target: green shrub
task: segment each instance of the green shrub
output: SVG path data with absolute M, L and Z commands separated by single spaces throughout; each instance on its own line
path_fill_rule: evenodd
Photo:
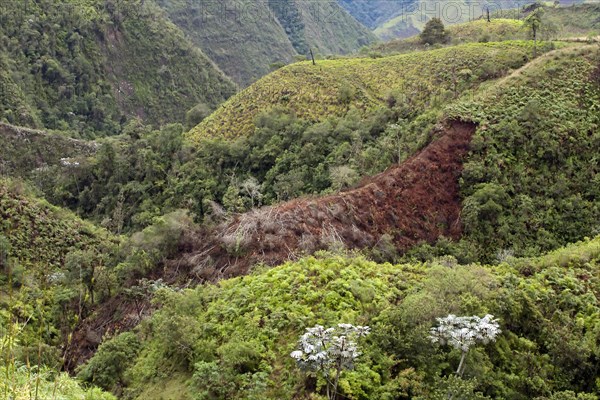
M 124 375 L 125 370 L 131 365 L 140 349 L 140 342 L 134 333 L 126 332 L 112 338 L 102 343 L 92 358 L 84 365 L 79 370 L 77 376 L 81 380 L 98 386 L 111 391 L 117 391 L 125 384 Z
M 450 39 L 449 34 L 445 29 L 444 25 L 440 18 L 433 18 L 428 21 L 419 36 L 422 43 L 425 44 L 431 45 L 447 43 Z

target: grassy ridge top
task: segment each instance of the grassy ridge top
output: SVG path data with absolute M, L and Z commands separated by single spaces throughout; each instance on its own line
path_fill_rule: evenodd
M 277 106 L 289 108 L 300 118 L 317 123 L 328 117 L 344 115 L 352 107 L 365 111 L 383 105 L 388 95 L 395 91 L 405 96 L 414 107 L 422 107 L 442 98 L 450 92 L 456 94 L 465 88 L 458 85 L 466 82 L 466 87 L 473 87 L 482 81 L 500 76 L 510 70 L 522 66 L 530 59 L 533 49 L 532 43 L 523 41 L 500 43 L 470 44 L 454 47 L 377 59 L 352 59 L 319 61 L 316 67 L 306 62 L 291 65 L 269 75 L 232 98 L 187 135 L 193 140 L 213 136 L 236 137 L 251 134 L 254 129 L 254 120 L 261 112 Z
M 448 26 L 447 29 L 453 38 L 463 36 L 463 41 L 478 41 L 486 38 L 490 41 L 531 38 L 531 34 L 525 29 L 517 29 L 531 11 L 531 7 L 520 8 L 516 2 L 511 4 L 516 8 L 510 8 L 511 3 L 502 3 L 503 9 L 492 13 L 492 19 L 489 24 L 482 14 L 481 19 Z M 594 36 L 600 35 L 600 22 L 597 17 L 600 10 L 600 4 L 575 4 L 561 7 L 543 6 L 545 14 L 539 31 L 541 39 L 547 39 Z M 395 40 L 375 46 L 383 50 L 388 49 L 394 51 L 405 50 L 411 44 L 417 44 L 418 36 L 408 37 L 416 34 L 423 29 L 425 23 L 414 17 L 401 15 L 386 22 L 377 28 L 374 32 L 383 39 L 407 38 L 403 40 Z M 508 20 L 513 21 L 512 26 Z
M 525 28 L 521 20 L 506 18 L 495 18 L 488 22 L 484 19 L 448 26 L 446 29 L 450 36 L 451 44 L 455 45 L 463 43 L 480 42 L 488 42 L 512 40 L 521 40 L 528 39 L 528 32 Z M 399 53 L 425 49 L 428 47 L 422 44 L 418 35 L 403 39 L 397 39 L 371 46 L 370 50 L 384 54 L 391 53 Z

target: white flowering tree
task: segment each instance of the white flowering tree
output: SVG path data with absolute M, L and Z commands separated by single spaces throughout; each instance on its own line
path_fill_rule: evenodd
M 306 333 L 302 335 L 299 341 L 298 350 L 292 352 L 290 356 L 295 359 L 298 365 L 302 370 L 320 373 L 327 382 L 327 395 L 329 399 L 336 399 L 339 380 L 342 371 L 346 369 L 353 369 L 355 361 L 361 354 L 358 347 L 358 340 L 370 333 L 370 328 L 366 326 L 355 326 L 351 324 L 338 324 L 338 327 L 325 328 L 320 325 L 306 329 Z
M 464 369 L 464 362 L 470 348 L 479 343 L 486 344 L 495 341 L 497 336 L 501 333 L 497 319 L 492 315 L 487 314 L 482 318 L 475 316 L 456 317 L 458 316 L 451 314 L 443 318 L 437 318 L 438 326 L 431 328 L 429 338 L 434 343 L 447 344 L 461 351 L 462 353 L 460 362 L 455 375 L 462 376 Z

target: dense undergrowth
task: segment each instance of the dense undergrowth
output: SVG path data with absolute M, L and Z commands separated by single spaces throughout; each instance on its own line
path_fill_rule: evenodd
M 28 400 L 33 398 L 48 399 L 89 400 L 115 400 L 116 398 L 111 394 L 96 388 L 87 388 L 79 382 L 65 373 L 60 373 L 50 369 L 45 368 L 40 371 L 24 366 L 19 366 L 13 371 L 7 371 L 4 367 L 0 367 L 0 376 L 5 377 L 9 374 L 11 380 L 7 381 L 3 380 L 0 386 L 0 393 L 8 399 L 21 400 Z
M 62 363 L 61 352 L 69 343 L 71 330 L 86 314 L 87 305 L 111 295 L 110 281 L 105 261 L 109 254 L 119 243 L 117 238 L 88 222 L 83 221 L 67 210 L 57 208 L 33 196 L 30 188 L 20 182 L 2 179 L 0 185 L 0 322 L 2 328 L 0 354 L 4 361 L 12 360 L 21 365 L 43 365 L 60 369 Z M 4 363 L 6 375 L 17 372 Z
M 112 240 L 111 236 L 108 232 L 80 219 L 70 212 L 51 205 L 47 202 L 33 197 L 29 187 L 19 182 L 3 179 L 0 182 L 0 212 L 2 216 L 1 231 L 10 245 L 10 256 L 19 260 L 21 267 L 26 269 L 31 264 L 45 265 L 49 269 L 61 267 L 64 263 L 64 258 L 67 252 L 73 248 L 82 249 L 99 246 Z
M 98 306 L 119 296 L 126 302 L 144 301 L 154 288 L 162 285 L 161 280 L 144 279 L 161 264 L 164 259 L 173 256 L 177 251 L 183 229 L 192 227 L 191 221 L 183 210 L 155 219 L 150 227 L 128 238 L 114 236 L 107 231 L 79 218 L 69 211 L 55 207 L 35 196 L 31 188 L 21 182 L 2 178 L 0 182 L 0 356 L 8 390 L 21 392 L 33 378 L 37 382 L 35 366 L 61 371 L 69 361 L 65 358 L 79 343 L 74 343 L 73 333 L 85 319 L 95 313 Z M 138 323 L 142 315 L 140 310 L 129 318 L 127 314 L 120 316 L 120 327 L 130 327 Z M 96 346 L 103 340 L 101 335 L 88 330 L 84 336 L 89 345 Z M 55 375 L 45 370 L 39 376 L 42 381 L 53 380 Z M 53 387 L 46 382 L 46 387 Z
M 112 390 L 114 381 L 126 386 L 125 397 L 160 398 L 170 379 L 176 379 L 178 391 L 187 387 L 187 395 L 179 398 L 212 399 L 322 398 L 323 383 L 298 371 L 289 355 L 303 329 L 319 323 L 326 326 L 342 322 L 371 326 L 372 330 L 356 368 L 341 377 L 342 396 L 351 399 L 434 398 L 445 390 L 446 378 L 457 367 L 459 352 L 431 345 L 426 334 L 436 318 L 448 314 L 467 315 L 491 313 L 500 319 L 502 333 L 498 341 L 469 354 L 464 378 L 476 388 L 465 399 L 490 397 L 500 399 L 594 399 L 600 392 L 597 380 L 600 319 L 599 296 L 600 239 L 595 238 L 535 259 L 511 259 L 499 266 L 459 265 L 451 258 L 443 258 L 426 264 L 394 265 L 373 263 L 362 258 L 322 255 L 267 270 L 258 269 L 253 275 L 182 291 L 167 289 L 158 292 L 155 300 L 162 308 L 132 334 L 123 334 L 104 344 L 93 359 L 80 372 L 79 376 Z M 119 352 L 136 348 L 137 357 L 118 358 Z M 569 391 L 591 394 L 577 397 L 557 393 Z M 116 359 L 118 375 L 112 375 L 113 367 Z
M 472 150 L 462 173 L 463 209 L 462 218 L 467 239 L 481 246 L 480 254 L 493 255 L 494 251 L 504 250 L 519 255 L 536 254 L 579 239 L 583 236 L 597 234 L 600 228 L 599 181 L 600 164 L 596 152 L 600 145 L 600 56 L 597 45 L 578 49 L 566 49 L 544 56 L 522 70 L 483 90 L 473 98 L 450 106 L 446 111 L 446 117 L 475 122 L 479 127 L 472 141 Z

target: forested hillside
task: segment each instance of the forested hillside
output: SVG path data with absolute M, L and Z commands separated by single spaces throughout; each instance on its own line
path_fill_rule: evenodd
M 463 235 L 461 242 L 443 250 L 465 260 L 483 260 L 492 262 L 508 255 L 534 255 L 597 233 L 600 211 L 596 181 L 599 165 L 597 158 L 600 94 L 598 48 L 593 45 L 557 50 L 544 55 L 504 78 L 478 89 L 446 107 L 438 122 L 449 124 L 450 128 L 439 128 L 441 132 L 421 139 L 426 146 L 423 152 L 379 176 L 363 180 L 358 188 L 344 192 L 340 195 L 305 201 L 295 201 L 242 216 L 212 232 L 214 240 L 203 240 L 196 254 L 211 255 L 211 261 L 199 270 L 208 277 L 216 270 L 226 274 L 243 270 L 248 260 L 265 261 L 273 265 L 298 254 L 337 245 L 350 248 L 378 248 L 383 241 L 400 250 L 413 240 L 431 241 L 432 237 L 453 236 L 453 225 L 458 219 L 452 212 L 454 206 L 460 204 Z M 465 165 L 460 178 L 461 197 L 440 197 L 434 188 L 419 186 L 423 182 L 439 182 L 436 187 L 443 186 L 446 194 L 452 193 L 452 187 L 445 184 L 456 179 L 444 173 L 461 169 Z M 477 128 L 468 154 L 463 159 L 458 150 L 464 144 L 453 121 L 471 122 Z M 346 179 L 350 174 L 363 175 L 360 152 L 346 164 Z M 281 163 L 276 171 L 292 177 L 302 165 Z M 365 152 L 382 155 L 376 144 L 361 140 Z M 299 188 L 316 178 L 314 170 L 306 170 L 306 181 L 301 174 Z M 240 203 L 249 195 L 242 184 L 238 193 Z M 391 127 L 410 136 L 410 125 Z M 457 157 L 455 167 L 447 167 L 445 158 Z M 422 166 L 413 166 L 420 157 L 429 161 Z M 434 208 L 422 197 L 424 192 L 431 196 Z M 230 201 L 230 186 L 223 200 Z M 447 246 L 446 239 L 441 237 L 442 247 Z M 356 144 L 346 147 L 349 154 Z M 437 251 L 429 247 L 424 253 Z
M 66 0 L 43 2 L 4 1 L 1 9 L 0 40 L 0 119 L 18 125 L 40 128 L 67 130 L 76 135 L 90 138 L 118 133 L 124 121 L 135 116 L 153 124 L 183 121 L 187 110 L 200 103 L 215 107 L 233 93 L 234 86 L 212 63 L 208 58 L 186 40 L 178 29 L 166 19 L 152 3 L 130 0 L 115 2 Z
M 600 163 L 597 150 L 600 145 L 600 56 L 598 45 L 591 45 L 580 48 L 559 50 L 543 56 L 494 85 L 480 92 L 471 99 L 453 105 L 445 112 L 448 118 L 474 122 L 480 127 L 472 141 L 472 151 L 462 176 L 463 200 L 462 220 L 465 225 L 465 234 L 480 244 L 480 254 L 496 251 L 508 250 L 517 254 L 535 254 L 597 233 L 600 219 L 599 180 Z
M 56 375 L 48 370 L 60 371 L 64 363 L 63 353 L 71 344 L 71 334 L 74 328 L 89 312 L 89 305 L 111 296 L 110 282 L 105 262 L 110 253 L 116 250 L 120 240 L 106 231 L 78 218 L 70 212 L 53 206 L 35 196 L 29 186 L 21 182 L 2 178 L 0 182 L 0 325 L 3 329 L 0 333 L 2 359 L 0 392 L 23 400 L 36 391 L 45 396 L 49 393 L 64 394 L 68 396 L 81 396 L 86 392 L 65 376 Z M 102 395 L 97 391 L 89 391 L 90 395 Z M 105 395 L 106 400 L 112 396 Z
M 270 72 L 273 64 L 286 64 L 292 61 L 295 55 L 308 56 L 310 49 L 315 53 L 323 55 L 351 53 L 375 41 L 375 36 L 355 20 L 334 2 L 311 2 L 296 0 L 289 0 L 242 2 L 230 0 L 218 2 L 203 0 L 157 0 L 158 4 L 166 10 L 172 21 L 180 27 L 193 42 L 218 64 L 221 69 L 239 85 L 246 86 Z
M 145 228 L 153 218 L 178 207 L 191 209 L 200 220 L 212 213 L 212 202 L 225 207 L 227 213 L 241 212 L 260 205 L 266 205 L 308 194 L 329 193 L 355 185 L 361 177 L 379 173 L 394 163 L 402 161 L 430 142 L 432 129 L 443 106 L 489 79 L 497 78 L 522 65 L 534 55 L 531 42 L 506 43 L 500 44 L 480 44 L 375 60 L 361 59 L 320 61 L 317 66 L 302 63 L 281 69 L 253 85 L 226 104 L 183 138 L 181 126 L 168 126 L 158 130 L 133 124 L 127 127 L 123 136 L 97 143 L 97 156 L 87 159 L 80 157 L 79 165 L 69 168 L 59 165 L 36 172 L 38 186 L 53 203 L 68 207 L 107 226 L 120 227 L 126 230 Z M 540 45 L 539 53 L 548 49 Z

